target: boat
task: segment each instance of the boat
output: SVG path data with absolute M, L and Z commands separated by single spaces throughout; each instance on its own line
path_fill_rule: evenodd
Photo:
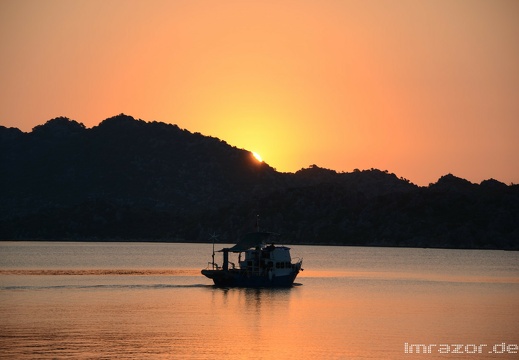
M 289 248 L 285 246 L 274 245 L 273 239 L 280 235 L 269 232 L 261 232 L 257 231 L 245 235 L 241 241 L 229 248 L 224 248 L 218 251 L 223 254 L 223 262 L 221 266 L 215 263 L 214 258 L 215 254 L 213 241 L 213 261 L 208 263 L 208 268 L 202 270 L 201 273 L 212 280 L 217 287 L 243 287 L 258 288 L 289 287 L 293 286 L 294 281 L 299 272 L 302 271 L 302 259 L 292 262 Z M 229 253 L 238 253 L 238 266 L 229 260 Z

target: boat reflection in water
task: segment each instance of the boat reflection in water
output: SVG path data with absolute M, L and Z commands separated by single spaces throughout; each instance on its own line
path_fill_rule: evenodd
M 213 250 L 213 260 L 209 264 L 211 268 L 205 269 L 201 271 L 203 275 L 213 280 L 215 285 L 219 287 L 250 287 L 257 288 L 264 287 L 268 288 L 273 287 L 288 287 L 292 286 L 297 275 L 302 268 L 302 259 L 292 263 L 289 247 L 274 245 L 274 239 L 278 234 L 258 231 L 245 235 L 243 239 L 232 247 L 222 249 L 217 252 L 223 252 L 223 262 L 222 267 L 215 263 L 214 258 L 214 247 Z M 239 253 L 238 267 L 229 260 L 229 253 Z

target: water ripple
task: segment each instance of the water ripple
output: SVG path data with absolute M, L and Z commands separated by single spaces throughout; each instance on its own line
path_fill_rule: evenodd
M 99 275 L 103 276 L 110 275 L 158 275 L 181 276 L 190 276 L 199 275 L 200 271 L 197 269 L 2 269 L 0 271 L 0 275 L 35 275 L 33 276 L 44 275 L 50 276 L 59 275 L 57 276 L 68 275 L 80 276 L 87 275 Z
M 0 291 L 4 291 L 8 290 L 12 291 L 23 290 L 52 290 L 75 289 L 144 289 L 142 290 L 158 289 L 191 288 L 212 288 L 214 285 L 200 284 L 107 284 L 85 285 L 72 285 L 68 284 L 66 285 L 57 285 L 29 286 L 25 285 L 17 286 L 0 286 Z

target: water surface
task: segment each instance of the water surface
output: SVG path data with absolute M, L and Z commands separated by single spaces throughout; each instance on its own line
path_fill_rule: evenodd
M 224 359 L 321 358 L 331 359 L 472 358 L 517 358 L 518 354 L 508 354 L 505 346 L 519 343 L 519 253 L 500 251 L 301 246 L 292 246 L 292 257 L 304 257 L 303 270 L 291 289 L 219 289 L 199 273 L 210 259 L 212 245 L 206 244 L 1 242 L 0 250 L 0 358 L 48 359 L 63 358 L 89 359 L 93 358 L 154 359 L 161 358 Z M 430 354 L 405 354 L 405 344 L 439 344 L 488 345 L 479 353 L 472 353 L 477 347 L 467 346 L 465 354 L 440 354 L 434 346 Z M 504 343 L 504 353 L 493 351 L 492 345 Z

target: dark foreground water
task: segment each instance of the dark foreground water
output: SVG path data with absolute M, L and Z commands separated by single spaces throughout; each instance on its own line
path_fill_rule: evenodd
M 212 246 L 207 244 L 81 243 L 37 242 L 0 242 L 0 358 L 13 359 L 246 359 L 502 359 L 517 359 L 519 339 L 519 253 L 498 251 L 292 246 L 292 257 L 303 257 L 305 271 L 299 274 L 293 289 L 216 289 L 200 272 L 210 259 Z

